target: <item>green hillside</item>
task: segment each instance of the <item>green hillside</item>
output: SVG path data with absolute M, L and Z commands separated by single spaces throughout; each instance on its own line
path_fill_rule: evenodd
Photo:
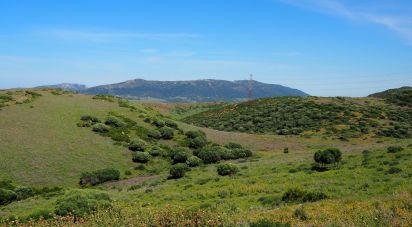
M 374 97 L 381 98 L 385 100 L 390 103 L 402 106 L 407 106 L 411 107 L 412 105 L 412 87 L 403 87 L 395 89 L 390 89 L 385 91 L 369 95 L 371 96 L 369 97 Z
M 395 105 L 388 105 L 379 99 L 369 98 L 329 98 L 307 97 L 284 97 L 280 98 L 274 98 L 258 99 L 251 102 L 247 102 L 236 104 L 224 105 L 220 108 L 216 108 L 189 116 L 184 118 L 183 121 L 200 126 L 212 128 L 225 131 L 235 131 L 253 133 L 287 135 L 321 135 L 345 139 L 369 136 L 377 136 L 403 138 L 410 137 L 411 133 L 412 112 L 412 108 L 402 109 Z
M 3 106 L 0 112 L 0 226 L 241 226 L 410 226 L 412 211 L 412 138 L 374 135 L 383 127 L 390 127 L 392 122 L 406 124 L 403 118 L 391 119 L 387 111 L 395 109 L 376 98 L 360 99 L 328 99 L 314 98 L 300 99 L 290 98 L 258 100 L 252 103 L 183 106 L 177 111 L 159 104 L 132 102 L 110 96 L 91 96 L 55 90 L 24 90 L 2 91 Z M 291 106 L 284 114 L 286 120 L 286 112 L 304 113 L 302 104 L 311 115 L 316 109 L 323 120 L 321 130 L 316 133 L 315 122 L 306 126 L 315 132 L 312 136 L 284 135 L 265 131 L 254 133 L 220 131 L 175 121 L 180 115 L 207 116 L 211 119 L 212 113 L 220 112 L 224 124 L 226 111 L 245 110 L 250 114 L 252 106 L 256 113 L 288 107 L 285 103 Z M 358 125 L 363 118 L 377 121 L 380 126 L 368 126 L 369 132 L 346 140 L 335 140 L 343 135 L 338 131 L 328 131 L 323 128 L 333 123 Z M 369 115 L 373 106 L 381 108 L 382 119 Z M 341 115 L 332 121 L 336 115 L 335 107 L 342 111 L 350 109 L 354 115 Z M 410 116 L 403 111 L 396 116 Z

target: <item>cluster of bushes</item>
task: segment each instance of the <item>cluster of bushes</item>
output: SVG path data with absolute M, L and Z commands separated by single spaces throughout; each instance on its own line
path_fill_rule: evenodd
M 230 143 L 224 146 L 214 145 L 213 145 L 205 147 L 199 150 L 196 155 L 197 156 L 206 164 L 219 162 L 220 160 L 224 160 L 237 159 L 251 157 L 253 153 L 249 150 L 242 147 L 241 145 L 233 143 Z
M 11 181 L 0 181 L 0 205 L 5 205 L 15 201 L 18 201 L 26 199 L 30 197 L 36 196 L 39 195 L 45 195 L 54 193 L 62 191 L 61 190 L 61 188 L 57 187 L 45 187 L 41 188 L 27 187 L 23 187 L 14 185 Z
M 184 176 L 184 175 L 190 168 L 188 167 L 195 167 L 201 165 L 202 163 L 207 164 L 216 163 L 222 160 L 245 158 L 252 156 L 252 152 L 250 150 L 246 149 L 239 144 L 232 143 L 222 146 L 215 144 L 209 144 L 206 138 L 205 132 L 199 131 L 189 131 L 185 133 L 186 139 L 186 143 L 189 148 L 183 147 L 175 147 L 168 152 L 174 166 L 170 170 L 170 178 L 176 179 Z M 238 171 L 237 167 L 231 164 L 220 164 L 217 169 L 219 175 L 230 175 L 234 174 Z
M 328 149 L 316 151 L 314 155 L 314 159 L 315 163 L 313 165 L 313 169 L 319 171 L 326 170 L 332 167 L 336 167 L 340 164 L 342 157 L 342 153 L 339 149 L 335 148 L 328 148 Z
M 6 103 L 13 100 L 12 96 L 8 94 L 2 94 L 4 93 L 0 94 L 0 108 L 5 106 L 5 102 Z
M 103 169 L 91 172 L 86 172 L 82 173 L 80 179 L 79 184 L 83 186 L 88 185 L 92 185 L 92 186 L 103 183 L 108 181 L 117 180 L 120 178 L 120 173 L 118 170 L 111 168 L 106 168 L 108 169 Z
M 297 188 L 291 188 L 286 191 L 279 197 L 280 196 L 275 196 L 263 197 L 259 198 L 259 202 L 265 205 L 270 205 L 274 207 L 287 203 L 297 203 L 314 202 L 326 199 L 329 197 L 324 193 L 322 192 L 304 190 L 300 188 L 296 187 Z
M 362 105 L 341 99 L 337 101 L 326 102 L 318 101 L 316 97 L 278 97 L 276 98 L 267 98 L 255 100 L 250 103 L 246 103 L 226 105 L 207 111 L 192 115 L 183 119 L 187 123 L 195 124 L 200 126 L 213 128 L 217 130 L 286 135 L 298 135 L 304 132 L 316 133 L 323 129 L 325 130 L 324 134 L 328 136 L 335 136 L 344 140 L 357 137 L 374 132 L 383 136 L 403 138 L 410 135 L 405 132 L 405 127 L 394 127 L 390 130 L 383 127 L 379 122 L 383 119 L 388 119 L 396 123 L 405 122 L 410 128 L 410 124 L 412 117 L 412 111 L 408 114 L 406 110 L 398 111 L 400 110 L 393 111 L 388 107 L 368 105 Z
M 107 208 L 112 206 L 112 201 L 109 195 L 105 192 L 100 191 L 96 190 L 86 189 L 77 189 L 68 191 L 62 196 L 57 200 L 55 207 L 55 213 L 58 215 L 64 216 L 68 215 L 72 215 L 76 217 L 80 217 L 102 208 Z

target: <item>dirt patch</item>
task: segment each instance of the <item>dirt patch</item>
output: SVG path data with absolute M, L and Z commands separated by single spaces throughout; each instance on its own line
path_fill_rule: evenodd
M 148 180 L 156 179 L 160 177 L 162 175 L 154 175 L 150 176 L 140 176 L 122 180 L 116 181 L 108 182 L 102 185 L 108 188 L 119 187 L 130 186 L 138 184 Z

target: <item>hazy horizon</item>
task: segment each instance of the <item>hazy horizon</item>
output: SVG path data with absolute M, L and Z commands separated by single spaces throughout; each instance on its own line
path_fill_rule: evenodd
M 362 96 L 392 88 L 412 86 L 412 2 L 404 0 L 393 1 L 315 0 L 295 0 L 187 1 L 156 1 L 58 1 L 27 2 L 23 1 L 1 2 L 0 61 L 0 89 L 37 86 L 64 83 L 76 83 L 91 86 L 116 83 L 137 78 L 149 80 L 189 80 L 204 79 L 245 80 L 252 73 L 257 81 L 295 88 L 315 96 Z

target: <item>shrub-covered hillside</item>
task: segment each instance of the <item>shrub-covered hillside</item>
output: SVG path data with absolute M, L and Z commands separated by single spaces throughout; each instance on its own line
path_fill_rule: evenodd
M 400 88 L 394 89 L 390 89 L 385 91 L 369 95 L 371 96 L 369 97 L 375 97 L 385 99 L 387 102 L 402 106 L 407 106 L 411 107 L 412 105 L 412 87 L 402 87 Z
M 258 99 L 251 102 L 246 102 L 238 104 L 227 105 L 184 118 L 185 122 L 204 127 L 208 127 L 225 131 L 235 131 L 253 133 L 264 133 L 284 135 L 315 134 L 319 134 L 338 137 L 342 139 L 372 135 L 402 138 L 409 137 L 412 119 L 412 109 L 401 109 L 397 106 L 388 105 L 376 99 L 327 98 L 307 97 L 282 97 L 280 98 L 272 98 Z

